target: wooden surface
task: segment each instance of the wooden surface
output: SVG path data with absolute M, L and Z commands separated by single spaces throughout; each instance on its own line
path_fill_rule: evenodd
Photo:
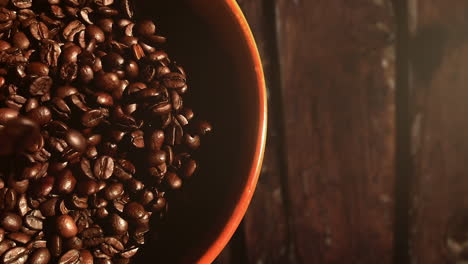
M 231 242 L 215 262 L 219 264 L 335 264 L 348 263 L 371 264 L 380 263 L 417 264 L 461 263 L 468 255 L 468 179 L 467 173 L 468 145 L 465 134 L 468 128 L 468 2 L 463 0 L 238 0 L 256 36 L 265 69 L 269 98 L 269 133 L 263 170 L 255 196 L 244 220 Z

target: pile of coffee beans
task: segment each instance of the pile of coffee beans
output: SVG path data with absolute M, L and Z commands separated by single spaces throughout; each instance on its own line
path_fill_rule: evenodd
M 163 50 L 166 40 L 158 31 L 153 21 L 135 18 L 131 0 L 0 0 L 0 263 L 13 264 L 42 264 L 47 263 L 76 264 L 80 263 L 119 264 L 128 263 L 144 243 L 152 221 L 159 219 L 167 213 L 167 193 L 181 187 L 184 180 L 189 179 L 198 167 L 192 153 L 200 146 L 200 137 L 211 131 L 210 123 L 194 117 L 193 111 L 184 105 L 182 96 L 188 91 L 185 71 L 169 58 Z

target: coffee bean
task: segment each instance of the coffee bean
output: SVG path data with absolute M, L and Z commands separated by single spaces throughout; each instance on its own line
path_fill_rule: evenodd
M 111 33 L 112 31 L 114 21 L 112 19 L 108 18 L 104 18 L 97 21 L 97 25 L 105 32 L 107 33 Z
M 152 166 L 156 166 L 162 164 L 166 162 L 166 152 L 161 150 L 158 150 L 153 153 L 153 154 L 149 156 L 149 165 Z
M 36 78 L 35 78 L 31 83 L 29 87 L 29 93 L 33 96 L 44 95 L 49 93 L 51 87 L 53 82 L 52 80 L 53 79 L 48 76 L 44 76 Z
M 82 258 L 81 263 L 84 264 L 93 264 L 93 257 L 90 251 L 85 249 L 82 249 L 80 250 L 81 260 Z
M 137 63 L 135 61 L 131 60 L 125 65 L 125 70 L 126 74 L 129 79 L 135 79 L 138 77 L 139 73 L 139 67 Z M 135 43 L 130 43 L 130 45 L 133 45 L 137 43 Z
M 113 214 L 109 216 L 109 223 L 112 234 L 113 233 L 117 235 L 121 235 L 128 231 L 128 223 L 121 217 L 117 214 Z
M 132 50 L 134 58 L 138 61 L 139 60 L 143 57 L 145 56 L 144 52 L 140 45 L 139 44 L 135 44 L 133 45 L 132 46 Z
M 61 256 L 58 262 L 58 264 L 80 264 L 82 260 L 81 256 L 80 251 L 79 251 L 75 249 L 71 249 Z
M 122 68 L 125 61 L 123 57 L 119 54 L 115 52 L 112 52 L 102 57 L 103 69 L 106 71 L 110 71 L 117 70 Z
M 37 249 L 30 255 L 29 260 L 30 263 L 39 264 L 47 264 L 49 263 L 51 259 L 51 255 L 49 249 L 45 247 Z
M 12 232 L 16 232 L 20 230 L 22 224 L 22 220 L 20 216 L 16 214 L 9 212 L 4 212 L 0 217 L 0 224 L 2 228 L 8 231 Z
M 68 145 L 72 147 L 74 149 L 79 152 L 84 152 L 86 149 L 87 145 L 86 140 L 81 133 L 75 130 L 70 129 L 67 133 L 65 139 Z
M 182 182 L 181 179 L 177 176 L 178 175 L 172 172 L 169 172 L 165 177 L 166 182 L 171 189 L 180 189 L 182 185 Z
M 95 110 L 86 111 L 88 112 L 84 113 L 81 119 L 81 123 L 85 126 L 88 127 L 95 127 L 99 125 L 105 118 L 104 113 L 99 109 L 93 109 Z
M 39 208 L 42 214 L 47 217 L 55 216 L 58 209 L 57 210 L 58 204 L 58 198 L 57 198 L 54 197 L 47 200 L 42 203 L 41 204 Z
M 37 40 L 48 39 L 49 37 L 49 31 L 47 25 L 46 25 L 42 22 L 35 22 L 37 23 L 32 23 L 30 26 L 30 32 L 33 37 Z
M 105 41 L 105 37 L 104 33 L 102 29 L 95 25 L 88 25 L 86 28 L 86 35 L 88 39 L 95 39 L 97 43 L 101 43 Z
M 53 235 L 49 238 L 48 243 L 48 247 L 52 256 L 54 257 L 58 257 L 62 254 L 63 242 L 61 237 L 57 235 Z
M 55 178 L 50 176 L 46 176 L 38 180 L 33 186 L 33 195 L 36 197 L 44 197 L 48 195 L 52 190 L 54 185 Z
M 16 246 L 16 243 L 13 241 L 8 239 L 4 239 L 0 244 L 0 255 L 2 255 L 7 251 L 12 248 Z
M 8 238 L 13 241 L 17 243 L 18 244 L 26 244 L 31 240 L 31 236 L 26 234 L 27 233 L 19 232 L 14 232 L 16 233 L 12 233 L 8 234 Z
M 73 192 L 74 189 L 77 181 L 70 170 L 66 169 L 65 169 L 56 177 L 55 182 L 55 192 L 59 193 L 66 194 Z
M 155 24 L 150 20 L 143 20 L 136 23 L 135 28 L 136 33 L 141 36 L 149 36 L 155 34 L 156 28 Z
M 94 78 L 94 73 L 92 67 L 88 65 L 84 65 L 79 69 L 79 73 L 78 74 L 79 78 L 82 82 L 86 84 L 91 82 Z
M 107 92 L 112 92 L 113 90 L 117 89 L 120 83 L 120 81 L 116 73 L 103 73 L 102 74 L 98 74 L 95 78 L 94 83 L 97 88 Z
M 26 226 L 34 230 L 42 230 L 43 228 L 43 220 L 44 218 L 40 210 L 32 210 L 25 216 L 24 221 Z
M 138 252 L 139 248 L 137 247 L 132 247 L 128 249 L 127 249 L 120 254 L 120 256 L 126 259 L 129 259 L 133 257 Z
M 82 181 L 78 182 L 77 187 L 77 191 L 82 195 L 90 196 L 90 195 L 94 194 L 98 191 L 98 187 L 96 181 L 92 180 L 84 180 L 86 181 Z
M 4 264 L 25 264 L 28 259 L 28 250 L 24 247 L 15 247 L 10 249 L 3 255 L 3 256 L 2 260 Z
M 13 35 L 12 42 L 13 46 L 18 48 L 21 49 L 28 49 L 30 45 L 30 42 L 25 33 L 24 33 L 20 31 Z
M 183 105 L 183 95 L 188 89 L 185 70 L 171 60 L 168 54 L 161 48 L 166 39 L 156 34 L 156 25 L 150 20 L 133 21 L 133 0 L 48 0 L 37 6 L 32 4 L 32 0 L 11 0 L 11 4 L 0 0 L 0 90 L 0 140 L 0 161 L 4 165 L 0 171 L 0 236 L 0 256 L 9 258 L 7 263 L 114 263 L 119 264 L 128 263 L 145 241 L 152 213 L 158 218 L 164 217 L 167 210 L 166 191 L 182 188 L 182 179 L 190 179 L 197 167 L 197 162 L 191 158 L 191 152 L 200 146 L 201 136 L 211 132 L 212 126 L 206 121 L 193 121 L 194 112 Z
M 200 137 L 197 135 L 193 136 L 189 134 L 186 133 L 184 136 L 184 142 L 189 148 L 193 149 L 197 149 L 200 145 Z
M 87 196 L 83 196 L 81 197 L 75 194 L 73 194 L 70 199 L 70 203 L 73 208 L 78 209 L 84 209 L 88 208 L 88 198 Z
M 41 106 L 31 110 L 27 115 L 30 119 L 35 120 L 40 126 L 44 125 L 48 123 L 52 120 L 52 113 L 48 107 L 44 106 Z
M 118 198 L 122 195 L 124 190 L 123 185 L 124 184 L 118 183 L 113 183 L 109 185 L 104 189 L 104 197 L 108 200 L 110 201 Z
M 95 100 L 98 105 L 106 107 L 110 107 L 113 106 L 114 102 L 112 96 L 107 93 L 101 92 L 99 92 L 95 94 Z
M 111 177 L 113 173 L 114 167 L 114 161 L 111 157 L 107 156 L 102 156 L 97 160 L 96 160 L 93 171 L 95 176 L 99 179 L 105 180 Z
M 59 235 L 65 238 L 69 238 L 74 236 L 78 233 L 78 229 L 75 222 L 71 216 L 67 215 L 62 215 L 57 218 L 56 223 L 57 227 L 57 231 Z
M 78 20 L 75 20 L 71 22 L 64 28 L 63 32 L 63 36 L 66 40 L 71 41 L 73 41 L 76 34 L 86 29 L 85 25 L 83 24 Z
M 139 193 L 139 197 L 138 200 L 141 204 L 145 206 L 152 202 L 154 199 L 154 193 L 152 191 L 148 190 L 143 190 L 143 191 Z
M 138 219 L 144 216 L 146 212 L 143 206 L 140 204 L 136 202 L 131 202 L 127 204 L 124 209 L 124 214 L 133 219 Z
M 128 190 L 131 192 L 135 193 L 143 189 L 144 188 L 144 184 L 140 181 L 133 178 L 131 178 L 126 182 Z
M 83 241 L 78 237 L 75 236 L 70 238 L 64 241 L 64 245 L 66 249 L 75 249 L 80 250 L 83 246 Z
M 124 250 L 124 245 L 117 239 L 113 237 L 106 237 L 104 240 L 104 241 L 100 246 L 101 251 L 105 254 L 110 257 L 114 256 L 114 255 L 119 253 Z
M 166 199 L 164 197 L 160 197 L 158 198 L 157 198 L 155 202 L 152 206 L 153 213 L 154 212 L 158 212 L 165 208 L 166 206 Z
M 9 108 L 0 108 L 0 125 L 6 125 L 8 121 L 9 121 L 16 118 L 18 116 L 19 112 L 16 110 Z

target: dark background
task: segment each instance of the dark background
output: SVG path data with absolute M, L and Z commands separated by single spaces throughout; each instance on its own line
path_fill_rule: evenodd
M 237 233 L 215 263 L 222 264 L 237 263 L 250 264 L 285 263 L 297 264 L 334 263 L 386 264 L 391 263 L 453 263 L 463 255 L 461 245 L 468 237 L 468 177 L 467 173 L 468 149 L 468 0 L 238 0 L 254 32 L 264 64 L 269 96 L 269 133 L 263 170 L 253 201 Z

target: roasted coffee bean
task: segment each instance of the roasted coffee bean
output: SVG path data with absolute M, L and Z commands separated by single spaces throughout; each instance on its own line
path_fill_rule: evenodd
M 62 254 L 63 246 L 63 242 L 61 237 L 57 235 L 52 235 L 48 240 L 48 247 L 52 256 L 54 257 L 58 257 Z
M 67 194 L 73 192 L 74 189 L 77 182 L 76 178 L 75 178 L 70 170 L 66 169 L 59 173 L 55 180 L 55 192 L 63 194 Z
M 199 148 L 200 144 L 200 137 L 197 135 L 193 136 L 187 133 L 184 136 L 184 142 L 188 148 L 195 149 Z
M 14 209 L 16 205 L 17 201 L 17 194 L 15 190 L 14 189 L 4 188 L 0 190 L 0 208 L 7 211 L 10 211 Z
M 51 77 L 47 76 L 43 76 L 41 77 L 35 78 L 31 83 L 29 87 L 29 93 L 33 96 L 42 96 L 49 93 L 51 87 L 53 82 Z
M 142 217 L 146 214 L 146 212 L 143 206 L 140 204 L 136 202 L 131 202 L 127 204 L 124 209 L 124 214 L 131 218 L 132 219 L 138 219 Z
M 55 216 L 58 209 L 58 198 L 54 197 L 51 198 L 47 200 L 42 203 L 41 204 L 39 208 L 42 214 L 47 217 Z
M 57 218 L 56 222 L 57 230 L 58 234 L 63 237 L 66 238 L 70 238 L 74 236 L 78 233 L 78 229 L 75 222 L 73 218 L 68 215 L 62 215 L 58 217 Z
M 156 30 L 156 27 L 154 23 L 150 20 L 143 20 L 136 23 L 135 28 L 136 33 L 141 36 L 149 36 L 155 34 Z
M 88 39 L 95 39 L 97 43 L 101 43 L 105 41 L 105 37 L 104 33 L 102 29 L 95 25 L 88 25 L 86 28 L 86 35 Z
M 17 110 L 9 108 L 0 108 L 0 125 L 6 125 L 8 121 L 9 121 L 16 118 L 19 114 L 19 113 Z
M 103 191 L 104 198 L 110 201 L 118 198 L 122 195 L 124 191 L 124 187 L 123 184 L 119 183 L 113 183 L 106 186 L 106 187 Z
M 112 97 L 110 94 L 102 92 L 99 92 L 95 94 L 95 100 L 98 105 L 106 107 L 110 107 L 114 105 L 114 102 Z
M 128 259 L 132 258 L 137 253 L 139 249 L 138 247 L 131 247 L 131 248 L 124 250 L 126 251 L 121 252 L 120 256 L 123 258 Z
M 133 45 L 132 46 L 132 52 L 134 57 L 137 61 L 144 57 L 145 55 L 143 50 L 139 44 L 135 44 Z
M 84 209 L 88 208 L 88 198 L 87 196 L 83 196 L 81 197 L 75 194 L 73 194 L 70 199 L 70 204 L 71 204 L 73 208 L 80 209 Z
M 25 33 L 24 33 L 20 31 L 13 35 L 12 42 L 13 46 L 18 48 L 21 49 L 28 49 L 30 45 L 30 42 Z
M 83 152 L 86 150 L 87 144 L 86 140 L 81 133 L 75 130 L 70 129 L 67 133 L 65 139 L 68 145 L 72 147 L 74 149 L 79 152 Z
M 117 239 L 113 237 L 106 237 L 104 240 L 104 241 L 100 246 L 101 251 L 108 256 L 112 257 L 113 256 L 119 253 L 125 249 L 123 244 Z
M 30 255 L 29 260 L 30 263 L 39 264 L 47 264 L 49 263 L 51 259 L 51 255 L 49 249 L 45 247 L 37 249 Z
M 30 25 L 30 30 L 31 36 L 32 36 L 37 40 L 48 39 L 49 37 L 49 31 L 47 25 L 42 22 L 35 22 Z
M 92 67 L 88 65 L 83 65 L 79 70 L 78 74 L 80 81 L 86 84 L 91 82 L 94 78 L 94 73 Z
M 20 230 L 22 224 L 22 220 L 20 216 L 14 213 L 8 212 L 4 212 L 0 217 L 0 224 L 2 228 L 8 231 L 12 232 L 16 232 Z
M 0 244 L 0 255 L 2 255 L 7 251 L 12 248 L 16 246 L 16 243 L 13 241 L 8 239 L 4 239 Z
M 40 210 L 32 210 L 25 216 L 24 221 L 25 225 L 29 228 L 33 229 L 34 230 L 42 230 L 43 228 L 43 220 L 44 218 Z
M 36 197 L 44 197 L 48 195 L 52 190 L 54 185 L 55 178 L 50 176 L 46 176 L 38 180 L 33 186 L 33 195 Z
M 15 247 L 10 249 L 4 254 L 2 259 L 2 263 L 7 264 L 25 264 L 28 259 L 28 250 L 24 247 Z
M 9 239 L 17 243 L 18 244 L 26 244 L 31 240 L 31 236 L 25 233 L 21 232 L 14 232 L 16 233 L 12 233 L 8 234 L 8 239 Z
M 128 231 L 128 225 L 127 221 L 117 214 L 111 214 L 108 219 L 109 219 L 109 222 L 110 230 L 113 234 L 120 235 L 121 235 Z
M 81 259 L 81 263 L 84 264 L 93 264 L 93 257 L 90 251 L 85 249 L 81 249 L 80 251 Z
M 177 176 L 178 175 L 172 172 L 169 172 L 165 177 L 165 179 L 168 185 L 171 189 L 180 189 L 182 185 L 182 183 L 181 179 Z
M 144 184 L 140 181 L 133 178 L 131 179 L 129 179 L 126 183 L 127 187 L 130 192 L 136 193 L 144 188 Z
M 156 34 L 156 25 L 150 20 L 133 21 L 133 0 L 48 0 L 36 7 L 31 0 L 11 0 L 11 4 L 0 1 L 0 106 L 0 144 L 1 166 L 0 176 L 0 254 L 7 263 L 94 263 L 119 264 L 128 263 L 144 242 L 152 213 L 158 218 L 164 217 L 167 210 L 166 191 L 181 188 L 183 179 L 190 179 L 197 167 L 197 162 L 191 158 L 191 151 L 199 148 L 201 137 L 213 129 L 206 121 L 192 121 L 194 114 L 190 108 L 184 107 L 182 95 L 188 90 L 185 70 L 170 59 L 161 48 L 166 39 Z
M 83 246 L 83 242 L 79 237 L 75 236 L 65 240 L 64 243 L 65 248 L 69 250 L 70 249 L 75 249 L 80 250 Z
M 114 167 L 114 161 L 111 157 L 107 156 L 101 156 L 100 158 L 96 160 L 93 171 L 94 175 L 99 179 L 105 180 L 111 177 L 113 173 Z
M 71 249 L 61 256 L 58 262 L 58 264 L 80 264 L 82 260 L 81 256 L 80 251 L 75 249 Z
M 98 126 L 101 122 L 105 120 L 105 115 L 101 109 L 92 109 L 94 110 L 90 110 L 83 114 L 81 118 L 81 124 L 86 127 L 94 127 Z
M 158 212 L 160 211 L 166 207 L 166 199 L 163 197 L 158 197 L 152 206 L 152 211 L 154 212 Z
M 152 191 L 148 190 L 143 190 L 143 191 L 139 193 L 138 201 L 143 205 L 145 206 L 152 202 L 154 199 L 154 193 Z
M 83 24 L 78 20 L 75 20 L 71 22 L 64 28 L 63 32 L 63 36 L 66 40 L 71 41 L 73 41 L 76 34 L 86 29 L 85 25 Z
M 48 123 L 52 120 L 52 113 L 48 107 L 44 106 L 40 106 L 36 108 L 35 108 L 28 112 L 27 117 L 29 117 L 31 119 L 36 121 L 40 126 L 44 125 Z
M 94 80 L 95 85 L 97 88 L 102 90 L 106 92 L 111 92 L 116 89 L 117 89 L 120 83 L 120 81 L 117 74 L 113 73 L 103 73 L 97 75 Z

